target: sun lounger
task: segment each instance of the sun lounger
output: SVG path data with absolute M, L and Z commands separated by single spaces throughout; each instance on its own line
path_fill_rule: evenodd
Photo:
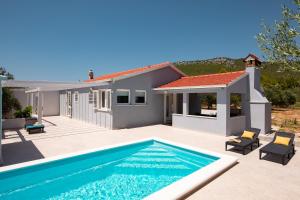
M 29 134 L 34 133 L 40 133 L 44 132 L 44 125 L 42 124 L 35 124 L 33 125 L 28 125 L 26 126 L 26 130 L 27 130 Z
M 227 146 L 233 146 L 238 149 L 242 150 L 243 154 L 244 155 L 245 155 L 246 149 L 250 147 L 251 151 L 253 150 L 253 145 L 256 144 L 259 146 L 259 140 L 258 136 L 260 131 L 259 129 L 252 129 L 248 131 L 250 131 L 254 133 L 252 139 L 243 137 L 242 138 L 243 132 L 239 134 L 236 138 L 232 139 L 231 139 L 225 143 L 225 149 L 227 152 Z
M 284 166 L 285 164 L 285 160 L 286 156 L 289 160 L 291 154 L 295 154 L 295 150 L 294 141 L 295 135 L 292 133 L 281 132 L 277 132 L 274 137 L 272 141 L 273 142 L 271 142 L 260 149 L 259 154 L 259 158 L 262 159 L 262 153 L 276 155 L 281 157 L 281 162 Z M 286 144 L 281 144 L 277 142 L 276 143 L 277 136 L 287 138 L 289 138 L 286 140 Z

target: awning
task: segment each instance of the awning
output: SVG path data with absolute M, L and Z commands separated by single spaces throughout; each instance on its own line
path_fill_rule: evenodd
M 108 85 L 110 83 L 108 82 L 95 82 L 91 83 L 79 82 L 60 82 L 40 81 L 30 81 L 10 80 L 5 80 L 7 81 L 2 81 L 2 85 L 3 87 L 20 88 L 26 88 L 27 91 L 33 91 L 31 92 L 40 91 L 57 91 L 70 89 L 91 87 Z

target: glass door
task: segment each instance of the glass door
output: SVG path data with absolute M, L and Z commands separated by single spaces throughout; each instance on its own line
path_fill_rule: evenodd
M 69 91 L 67 92 L 66 105 L 66 114 L 68 117 L 72 117 L 72 95 L 71 91 Z

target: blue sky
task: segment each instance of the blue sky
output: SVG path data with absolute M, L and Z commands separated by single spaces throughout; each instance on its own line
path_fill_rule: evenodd
M 88 70 L 93 69 L 97 75 L 168 61 L 202 59 L 223 56 L 237 58 L 244 57 L 250 52 L 262 56 L 254 37 L 261 29 L 260 24 L 263 18 L 269 24 L 280 18 L 281 7 L 283 3 L 291 4 L 291 1 L 277 0 L 196 0 L 95 0 L 39 0 L 35 1 L 29 0 L 0 0 L 0 65 L 15 75 L 16 79 L 25 80 L 43 80 L 74 81 L 86 79 Z

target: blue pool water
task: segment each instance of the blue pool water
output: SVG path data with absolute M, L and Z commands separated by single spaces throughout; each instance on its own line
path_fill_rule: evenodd
M 219 158 L 152 140 L 149 141 L 123 146 L 68 158 L 0 173 L 0 199 L 110 199 L 114 200 L 121 199 L 141 199 L 186 176 L 215 161 Z

